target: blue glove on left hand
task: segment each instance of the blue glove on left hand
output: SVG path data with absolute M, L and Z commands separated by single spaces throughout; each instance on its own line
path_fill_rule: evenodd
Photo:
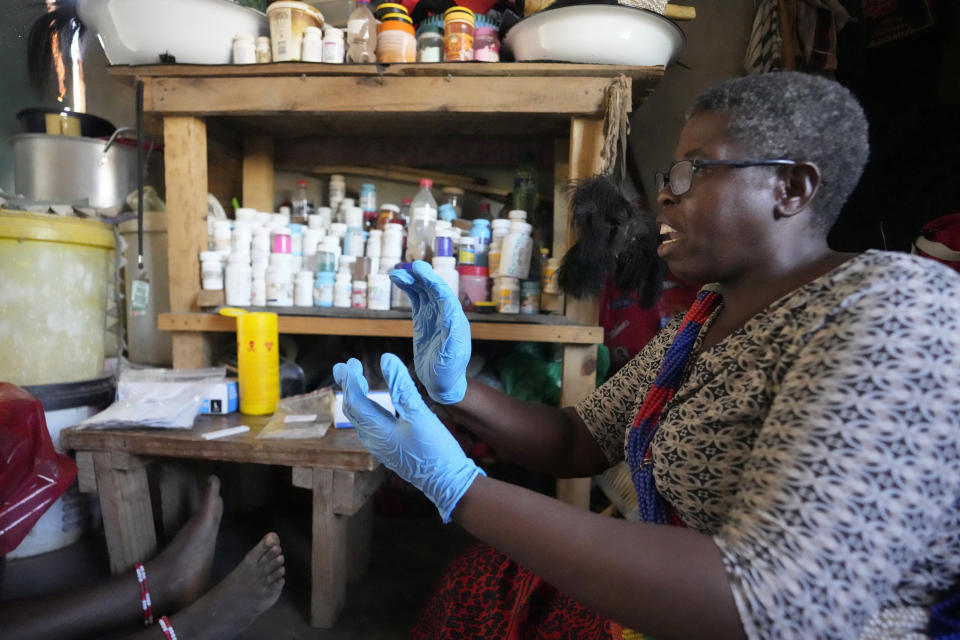
M 367 397 L 368 383 L 364 377 L 361 363 L 356 359 L 334 365 L 333 376 L 344 392 L 343 411 L 357 429 L 362 444 L 381 462 L 423 492 L 437 507 L 444 523 L 449 522 L 451 513 L 478 475 L 487 475 L 463 451 L 453 436 L 424 402 L 401 360 L 393 354 L 387 353 L 381 357 L 381 370 L 388 384 L 392 401 L 399 415 L 399 419 Z

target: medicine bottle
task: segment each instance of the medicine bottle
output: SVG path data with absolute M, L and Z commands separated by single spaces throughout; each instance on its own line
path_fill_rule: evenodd
M 477 302 L 488 301 L 490 296 L 490 285 L 487 268 L 473 265 L 462 265 L 457 268 L 459 275 L 460 301 L 465 311 L 473 311 Z
M 437 256 L 432 259 L 432 265 L 435 273 L 443 279 L 453 292 L 454 296 L 459 298 L 459 287 L 460 275 L 456 269 L 456 259 L 451 256 Z
M 200 253 L 201 267 L 201 283 L 202 289 L 209 290 L 222 290 L 224 287 L 223 274 L 223 268 L 220 252 L 214 251 L 204 251 Z
M 495 301 L 497 304 L 497 311 L 501 313 L 519 313 L 520 309 L 520 288 L 518 279 L 511 277 L 498 277 L 494 279 Z
M 255 52 L 257 63 L 268 63 L 272 62 L 271 42 L 269 36 L 261 36 L 256 39 Z
M 301 60 L 305 62 L 322 62 L 323 42 L 323 34 L 320 28 L 313 26 L 307 26 L 304 31 L 301 48 Z
M 300 307 L 310 307 L 314 306 L 313 293 L 313 288 L 314 280 L 313 273 L 309 271 L 299 271 L 296 276 L 294 294 L 294 305 Z
M 444 61 L 469 61 L 473 60 L 474 51 L 473 47 L 475 18 L 473 13 L 468 7 L 454 6 L 444 11 Z
M 225 270 L 225 301 L 228 306 L 250 306 L 252 302 L 252 269 L 246 255 L 232 252 Z
M 434 63 L 441 62 L 443 58 L 444 43 L 440 25 L 423 25 L 420 29 L 417 39 L 417 62 Z
M 256 46 L 253 36 L 245 34 L 237 34 L 233 40 L 233 64 L 256 64 Z
M 474 248 L 475 258 L 474 263 L 479 266 L 488 266 L 488 256 L 491 238 L 490 221 L 484 218 L 478 218 L 473 220 L 469 236 L 474 239 Z
M 351 307 L 358 309 L 367 309 L 367 282 L 364 280 L 354 280 L 352 284 Z
M 492 277 L 499 275 L 499 271 L 502 245 L 504 237 L 509 233 L 510 220 L 497 218 L 491 222 L 491 238 L 488 255 L 488 265 Z
M 523 280 L 529 277 L 532 250 L 531 225 L 519 220 L 515 220 L 510 223 L 510 229 L 508 235 L 504 237 L 500 256 L 498 273 L 502 276 L 507 276 Z
M 348 308 L 351 306 L 352 288 L 352 280 L 349 266 L 339 268 L 336 274 L 334 284 L 334 297 L 333 306 L 340 308 Z
M 520 314 L 538 314 L 540 307 L 540 283 L 536 281 L 524 281 L 521 283 L 520 296 Z
M 346 188 L 344 176 L 339 174 L 334 174 L 330 176 L 328 188 L 329 194 L 329 198 L 331 202 L 341 202 L 346 196 Z
M 322 61 L 325 63 L 343 63 L 345 59 L 345 48 L 343 32 L 341 29 L 328 25 L 326 25 L 324 33 L 322 55 Z
M 327 271 L 322 271 L 317 273 L 314 285 L 314 305 L 320 307 L 332 307 L 334 302 L 334 288 L 335 276 L 333 272 Z
M 367 308 L 374 310 L 390 310 L 391 282 L 387 273 L 372 273 L 368 276 L 367 283 Z

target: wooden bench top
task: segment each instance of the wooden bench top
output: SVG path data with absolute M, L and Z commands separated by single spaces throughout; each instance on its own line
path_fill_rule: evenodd
M 200 415 L 191 429 L 158 429 L 100 430 L 69 428 L 61 432 L 60 441 L 63 448 L 81 451 L 103 451 L 120 452 L 136 455 L 278 465 L 297 467 L 320 467 L 329 469 L 355 471 L 372 471 L 380 465 L 372 455 L 363 448 L 354 429 L 338 429 L 331 427 L 322 438 L 292 439 L 258 439 L 257 435 L 267 423 L 269 416 L 250 416 L 235 413 L 225 416 Z M 203 440 L 201 434 L 239 425 L 250 426 L 249 433 L 216 440 Z

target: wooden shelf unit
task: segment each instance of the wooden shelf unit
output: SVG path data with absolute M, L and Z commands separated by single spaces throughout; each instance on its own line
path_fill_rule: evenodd
M 574 240 L 564 192 L 567 182 L 600 173 L 610 93 L 627 82 L 627 112 L 642 101 L 662 77 L 663 68 L 555 63 L 474 63 L 375 65 L 281 63 L 265 65 L 223 66 L 173 65 L 111 68 L 111 74 L 129 82 L 144 81 L 144 109 L 148 116 L 162 118 L 166 174 L 171 312 L 161 316 L 158 328 L 173 331 L 173 363 L 178 369 L 208 365 L 208 332 L 230 331 L 233 322 L 199 308 L 199 252 L 205 248 L 207 193 L 229 198 L 240 193 L 245 206 L 273 211 L 275 158 L 290 156 L 291 149 L 336 136 L 446 136 L 447 141 L 473 135 L 475 140 L 532 139 L 552 143 L 554 163 L 554 202 L 553 255 L 563 255 Z M 561 403 L 571 406 L 594 389 L 597 344 L 603 341 L 596 301 L 566 300 L 563 324 L 513 324 L 481 320 L 472 325 L 475 339 L 550 341 L 563 344 Z M 399 319 L 284 316 L 279 319 L 283 333 L 411 336 L 411 322 Z M 589 479 L 558 481 L 558 498 L 585 507 L 589 500 Z M 371 157 L 358 164 L 391 164 L 390 159 Z

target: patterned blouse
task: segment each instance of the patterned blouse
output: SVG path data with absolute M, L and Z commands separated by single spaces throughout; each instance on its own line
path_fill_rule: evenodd
M 748 638 L 920 638 L 926 623 L 925 607 L 960 577 L 960 276 L 931 260 L 895 253 L 867 251 L 776 301 L 717 344 L 695 355 L 684 382 L 664 411 L 652 448 L 657 488 L 687 526 L 712 536 L 719 549 Z M 575 407 L 612 464 L 624 460 L 625 435 L 679 325 L 678 317 L 608 382 Z

